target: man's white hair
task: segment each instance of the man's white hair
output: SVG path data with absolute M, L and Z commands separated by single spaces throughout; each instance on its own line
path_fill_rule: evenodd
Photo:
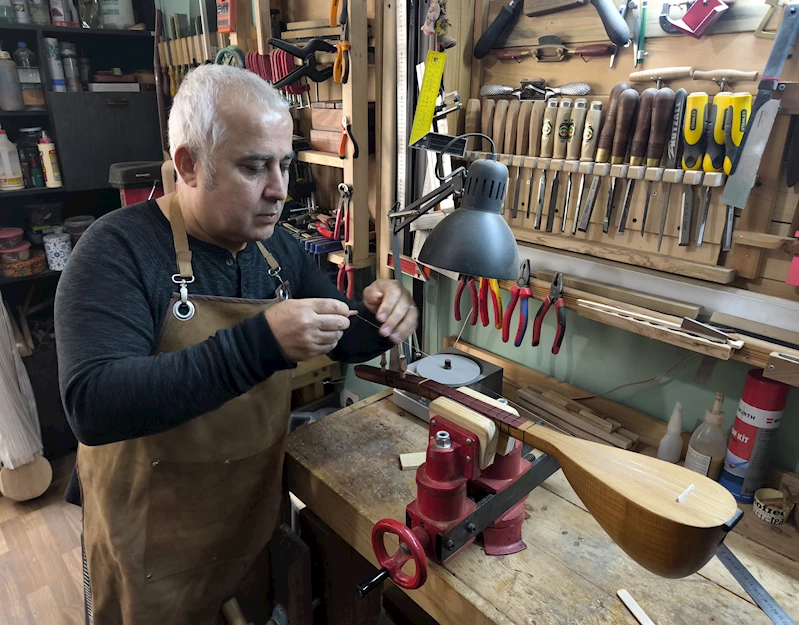
M 273 111 L 289 111 L 289 105 L 281 96 L 278 91 L 253 72 L 232 66 L 210 64 L 200 66 L 190 71 L 183 80 L 171 108 L 168 123 L 170 154 L 173 160 L 178 147 L 185 146 L 196 160 L 201 163 L 206 174 L 207 184 L 211 186 L 215 172 L 211 156 L 215 148 L 225 140 L 226 125 L 217 112 L 224 107 L 260 106 Z

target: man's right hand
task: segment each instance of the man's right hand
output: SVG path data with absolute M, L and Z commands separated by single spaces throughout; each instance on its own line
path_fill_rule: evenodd
M 350 324 L 349 317 L 358 313 L 350 309 L 345 303 L 335 299 L 319 298 L 291 299 L 272 306 L 263 313 L 286 358 L 293 362 L 301 362 L 329 352 L 334 348 Z

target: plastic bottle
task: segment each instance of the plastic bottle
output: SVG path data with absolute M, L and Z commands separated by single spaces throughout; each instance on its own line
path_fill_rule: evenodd
M 721 392 L 717 392 L 713 409 L 706 411 L 704 422 L 697 427 L 690 439 L 684 467 L 706 476 L 718 481 L 727 447 L 727 437 L 722 428 L 724 421 L 724 413 L 720 410 L 724 400 L 724 396 Z
M 67 90 L 58 39 L 50 37 L 44 37 L 46 59 L 49 67 L 52 80 L 52 90 L 55 92 L 66 92 Z
M 134 14 L 132 0 L 101 0 L 102 18 L 104 28 L 109 29 L 119 29 L 121 30 L 129 28 L 136 24 Z
M 0 50 L 0 110 L 7 111 L 21 111 L 25 109 L 22 91 L 16 65 L 7 51 Z
M 80 77 L 80 69 L 75 44 L 62 41 L 59 45 L 67 89 L 71 92 L 78 92 L 82 91 L 82 87 Z
M 668 423 L 667 432 L 660 441 L 658 449 L 657 457 L 662 460 L 673 463 L 677 463 L 680 459 L 682 451 L 683 440 L 681 435 L 682 429 L 682 423 L 683 407 L 680 401 L 676 403 Z
M 29 7 L 31 20 L 37 25 L 50 26 L 50 14 L 48 0 L 29 0 Z
M 24 189 L 24 183 L 17 148 L 8 138 L 5 131 L 0 128 L 0 191 L 8 191 Z
M 12 5 L 11 0 L 0 0 L 0 23 L 15 23 L 15 14 L 14 9 Z
M 27 24 L 31 23 L 31 19 L 30 14 L 28 0 L 12 0 L 13 10 L 14 8 L 16 22 L 20 24 Z
M 45 178 L 47 188 L 55 188 L 62 187 L 63 185 L 57 159 L 55 146 L 49 137 L 46 131 L 43 131 L 41 140 L 38 146 Z
M 26 110 L 45 110 L 45 105 L 40 76 L 35 54 L 30 50 L 24 42 L 18 42 L 18 49 L 14 52 L 13 57 L 17 67 L 19 81 L 22 88 L 22 95 Z

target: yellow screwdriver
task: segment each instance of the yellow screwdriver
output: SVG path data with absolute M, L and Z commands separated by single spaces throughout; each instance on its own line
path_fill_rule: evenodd
M 696 92 L 688 95 L 685 113 L 683 131 L 683 148 L 682 169 L 688 171 L 696 171 L 701 169 L 704 152 L 705 136 L 705 121 L 707 113 L 708 94 L 703 92 Z M 680 227 L 679 246 L 686 246 L 690 244 L 691 231 L 693 220 L 693 187 L 684 183 Z
M 752 105 L 752 94 L 744 92 L 733 94 L 729 99 L 729 103 L 725 113 L 723 126 L 725 138 L 725 154 L 723 167 L 725 174 L 730 175 L 735 155 L 740 144 L 751 113 Z M 722 247 L 723 252 L 731 249 L 734 216 L 734 208 L 731 204 L 726 209 L 726 219 Z
M 708 120 L 706 126 L 705 151 L 702 168 L 704 172 L 721 172 L 724 164 L 725 152 L 724 116 L 732 96 L 732 92 L 719 92 L 714 97 L 709 110 Z M 697 247 L 702 246 L 712 194 L 712 187 L 708 186 L 705 191 L 699 221 L 696 242 Z

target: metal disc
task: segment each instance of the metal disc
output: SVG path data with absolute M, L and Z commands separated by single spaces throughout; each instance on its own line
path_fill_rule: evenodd
M 444 384 L 457 387 L 470 384 L 478 380 L 481 374 L 481 367 L 471 359 L 461 356 L 449 354 L 440 354 L 424 358 L 415 363 L 417 375 Z M 445 361 L 449 361 L 451 368 L 445 368 Z

